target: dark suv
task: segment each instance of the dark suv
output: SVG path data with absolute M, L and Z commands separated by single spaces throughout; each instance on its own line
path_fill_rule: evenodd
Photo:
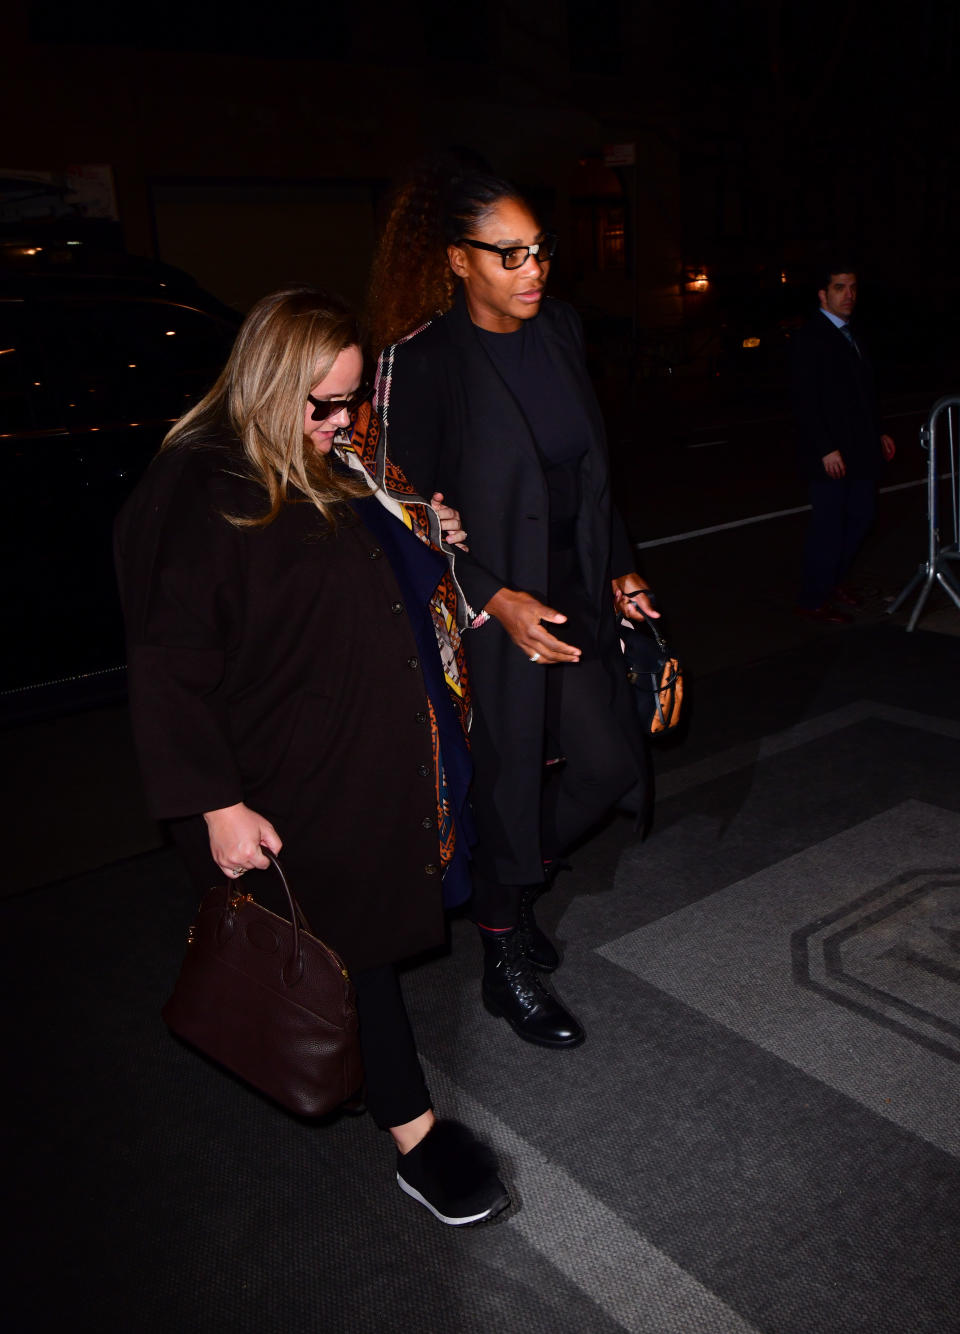
M 70 264 L 25 268 L 32 247 L 0 247 L 0 447 L 3 470 L 2 574 L 6 647 L 0 679 L 0 716 L 19 717 L 50 694 L 49 683 L 59 683 L 58 696 L 91 694 L 98 680 L 109 695 L 112 676 L 122 690 L 123 636 L 112 571 L 112 522 L 119 507 L 157 449 L 170 424 L 210 387 L 227 357 L 240 320 L 176 271 L 96 273 Z

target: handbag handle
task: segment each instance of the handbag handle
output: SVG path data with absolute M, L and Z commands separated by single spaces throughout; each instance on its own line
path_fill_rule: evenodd
M 658 647 L 661 651 L 665 651 L 667 647 L 665 639 L 661 634 L 657 626 L 656 622 L 648 618 L 644 618 L 656 642 Z
M 301 928 L 311 934 L 311 927 L 298 901 L 289 886 L 288 882 L 277 857 L 266 847 L 261 844 L 261 851 L 269 859 L 279 878 L 287 899 L 293 933 L 291 958 L 282 967 L 281 976 L 285 986 L 290 987 L 299 981 L 303 974 L 303 957 L 300 940 L 300 932 Z M 227 899 L 227 913 L 234 911 L 232 899 Z
M 661 634 L 657 626 L 656 622 L 646 616 L 641 624 L 645 624 L 650 631 L 658 647 L 662 652 L 667 650 L 666 640 Z M 622 623 L 628 626 L 634 631 L 638 631 L 637 623 L 625 617 Z

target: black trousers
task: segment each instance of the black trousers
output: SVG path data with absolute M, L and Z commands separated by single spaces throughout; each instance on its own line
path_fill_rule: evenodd
M 564 756 L 564 763 L 544 770 L 541 804 L 540 844 L 545 861 L 559 856 L 601 820 L 638 781 L 637 760 L 622 731 L 612 708 L 610 676 L 598 657 L 585 658 L 576 664 L 547 666 L 545 758 Z M 482 876 L 474 875 L 473 917 L 479 925 L 504 930 L 517 924 L 521 886 L 498 884 Z
M 431 1100 L 419 1060 L 395 965 L 389 964 L 350 973 L 356 990 L 361 1049 L 364 1064 L 366 1105 L 377 1125 L 382 1129 L 405 1124 L 431 1108 Z
M 862 543 L 874 520 L 876 509 L 876 484 L 874 480 L 841 478 L 810 482 L 809 492 L 812 510 L 804 547 L 801 589 L 798 601 L 801 606 L 812 609 L 827 603 L 835 588 L 845 578 Z

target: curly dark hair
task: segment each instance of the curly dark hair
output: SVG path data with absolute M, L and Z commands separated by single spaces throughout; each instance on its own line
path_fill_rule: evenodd
M 373 262 L 367 297 L 366 322 L 370 351 L 374 355 L 453 305 L 456 280 L 447 262 L 446 247 L 473 233 L 502 199 L 526 202 L 517 187 L 486 169 L 462 165 L 448 158 L 421 165 L 395 194 Z

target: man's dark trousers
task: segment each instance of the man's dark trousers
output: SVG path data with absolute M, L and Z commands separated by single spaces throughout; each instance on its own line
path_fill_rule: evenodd
M 827 603 L 850 569 L 857 552 L 872 524 L 876 513 L 876 482 L 872 479 L 844 479 L 815 480 L 808 485 L 812 511 L 804 548 L 802 581 L 799 605 L 812 609 Z

